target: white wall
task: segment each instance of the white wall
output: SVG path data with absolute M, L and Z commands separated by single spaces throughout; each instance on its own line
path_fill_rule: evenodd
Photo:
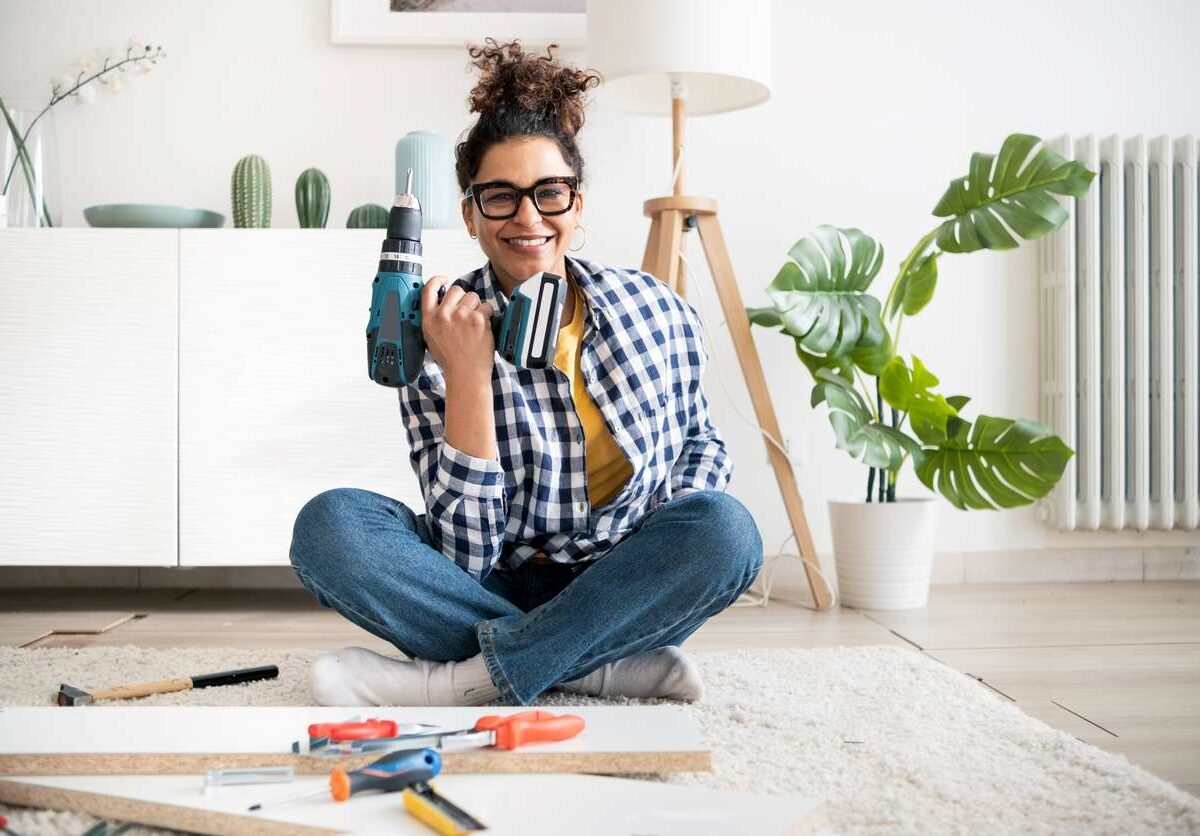
M 929 213 L 950 179 L 964 174 L 972 150 L 996 152 L 1007 133 L 1180 133 L 1200 131 L 1200 102 L 1193 83 L 1200 75 L 1200 4 L 1185 0 L 1144 3 L 1026 0 L 1007 2 L 778 2 L 774 4 L 773 95 L 769 103 L 749 111 L 695 119 L 688 125 L 689 191 L 717 198 L 745 302 L 756 306 L 791 244 L 819 222 L 860 227 L 884 243 L 888 258 L 875 290 L 882 297 L 904 252 L 936 223 Z M 418 127 L 455 136 L 470 124 L 464 101 L 472 83 L 464 50 L 334 46 L 329 41 L 329 0 L 0 0 L 0 95 L 46 99 L 49 79 L 98 46 L 122 46 L 131 34 L 164 46 L 170 57 L 113 98 L 103 89 L 92 107 L 61 106 L 57 113 L 66 224 L 83 225 L 81 207 L 108 202 L 163 202 L 229 211 L 229 176 L 238 157 L 255 152 L 269 160 L 274 180 L 274 226 L 297 226 L 291 186 L 302 169 L 319 166 L 332 181 L 331 224 L 341 225 L 350 209 L 364 202 L 388 203 L 392 194 L 394 142 Z M 920 355 L 943 381 L 943 391 L 973 396 L 968 413 L 1037 418 L 1037 310 L 1034 246 L 1015 251 L 942 258 L 940 287 L 930 308 L 904 325 L 901 350 Z M 642 199 L 667 192 L 670 169 L 670 122 L 596 108 L 581 137 L 589 173 L 586 256 L 616 265 L 639 265 L 648 222 L 641 214 Z M 860 497 L 865 473 L 834 447 L 825 412 L 809 410 L 807 376 L 784 336 L 754 329 L 782 423 L 799 439 L 807 437 L 808 463 L 798 475 L 819 550 L 830 548 L 825 499 Z M 771 552 L 788 531 L 762 443 L 734 409 L 753 415 L 711 286 L 703 279 L 694 286 L 712 321 L 713 353 L 733 396 L 710 373 L 708 393 L 737 465 L 732 491 L 755 511 Z M 1037 523 L 1033 510 L 963 514 L 944 504 L 938 548 L 959 551 L 1079 546 L 1173 545 L 1196 540 L 1185 533 L 1056 534 Z M 900 492 L 925 492 L 910 471 L 904 472 Z M 702 253 L 694 242 L 691 261 L 701 270 Z M 394 410 L 394 401 L 381 396 L 379 409 Z

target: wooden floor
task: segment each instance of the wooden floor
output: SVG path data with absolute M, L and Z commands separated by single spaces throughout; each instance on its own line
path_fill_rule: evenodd
M 768 607 L 734 607 L 709 622 L 687 642 L 687 649 L 895 644 L 930 655 L 1016 703 L 1025 712 L 1084 741 L 1124 755 L 1158 775 L 1200 796 L 1200 582 L 1163 583 L 950 585 L 935 587 L 926 609 L 896 612 L 837 610 L 817 612 L 779 601 Z M 150 647 L 201 646 L 334 648 L 353 643 L 388 652 L 390 646 L 314 603 L 306 593 L 287 591 L 161 590 L 90 592 L 17 590 L 0 593 L 0 645 L 31 647 L 75 647 L 133 644 Z

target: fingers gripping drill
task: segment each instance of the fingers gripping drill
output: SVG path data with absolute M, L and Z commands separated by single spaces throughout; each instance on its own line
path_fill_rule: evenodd
M 386 237 L 383 242 L 377 274 L 373 283 L 372 301 L 367 329 L 368 373 L 370 378 L 381 385 L 396 387 L 412 383 L 420 373 L 425 355 L 420 299 L 425 282 L 422 273 L 421 208 L 416 196 L 411 193 L 412 172 L 409 168 L 405 194 L 397 195 L 390 210 Z M 493 312 L 492 325 L 497 350 L 504 359 L 516 365 L 531 368 L 545 368 L 553 362 L 560 319 L 567 285 L 561 277 L 547 272 L 539 272 L 518 285 L 511 294 L 503 312 Z M 472 291 L 468 281 L 460 279 L 453 283 Z M 440 302 L 446 288 L 440 288 L 438 296 Z

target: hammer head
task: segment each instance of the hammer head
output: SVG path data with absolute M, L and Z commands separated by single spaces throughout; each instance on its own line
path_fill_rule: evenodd
M 57 703 L 61 706 L 75 706 L 90 705 L 94 703 L 93 696 L 87 692 L 64 683 L 61 683 L 57 698 Z

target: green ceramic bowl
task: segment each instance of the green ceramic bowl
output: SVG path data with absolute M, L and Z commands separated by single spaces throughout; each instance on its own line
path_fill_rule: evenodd
M 217 212 L 203 209 L 153 204 L 108 204 L 87 207 L 82 211 L 89 226 L 96 227 L 175 228 L 211 228 L 224 226 L 224 216 Z

